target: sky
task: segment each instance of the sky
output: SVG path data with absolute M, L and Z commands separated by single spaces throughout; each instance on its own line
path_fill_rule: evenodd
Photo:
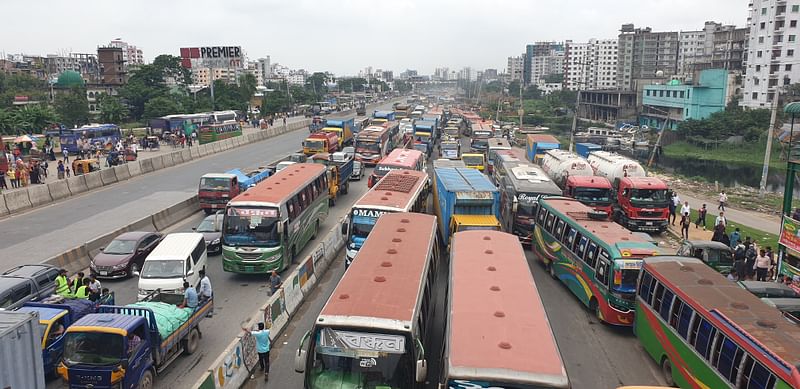
M 495 68 L 502 72 L 506 68 L 507 57 L 522 54 L 527 43 L 550 40 L 583 42 L 591 38 L 616 38 L 623 23 L 633 23 L 638 27 L 651 26 L 654 31 L 699 30 L 707 20 L 744 26 L 748 13 L 747 0 L 362 0 L 111 0 L 37 0 L 33 1 L 4 1 L 0 8 L 5 16 L 0 24 L 0 53 L 21 53 L 39 55 L 74 52 L 96 52 L 96 48 L 118 38 L 140 47 L 147 62 L 161 54 L 179 55 L 180 47 L 219 46 L 241 46 L 250 60 L 269 55 L 272 61 L 292 68 L 313 71 L 330 71 L 338 75 L 354 75 L 367 66 L 399 72 L 414 69 L 430 75 L 436 67 L 449 67 L 452 71 L 468 66 L 478 69 Z

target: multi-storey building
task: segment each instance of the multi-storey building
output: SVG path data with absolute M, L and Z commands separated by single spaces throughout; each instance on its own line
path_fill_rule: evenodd
M 585 90 L 612 89 L 616 88 L 617 54 L 617 39 L 591 39 L 586 43 L 578 43 L 568 42 L 565 46 L 564 69 L 564 88 L 571 90 Z
M 514 81 L 522 81 L 523 77 L 523 72 L 525 60 L 524 61 L 525 56 L 524 54 L 516 57 L 508 57 L 507 64 L 506 72 L 509 82 Z
M 711 68 L 724 69 L 731 71 L 737 71 L 741 72 L 743 69 L 743 63 L 746 57 L 745 54 L 747 46 L 747 38 L 749 31 L 749 27 L 739 28 L 732 26 L 724 26 L 713 33 L 714 49 L 712 55 L 712 63 Z
M 143 51 L 136 46 L 123 41 L 120 38 L 113 40 L 109 43 L 108 47 L 114 47 L 122 49 L 123 53 L 123 59 L 128 67 L 132 68 L 144 64 Z
M 526 85 L 531 83 L 536 84 L 539 79 L 557 74 L 563 74 L 564 48 L 564 43 L 558 42 L 538 42 L 536 43 L 527 45 L 523 66 L 523 79 Z
M 624 24 L 621 29 L 618 46 L 617 83 L 618 87 L 625 90 L 637 90 L 637 80 L 660 78 L 668 78 L 676 74 L 678 69 L 679 32 L 653 32 L 651 28 L 634 28 L 634 24 Z
M 748 21 L 749 33 L 743 98 L 740 105 L 752 108 L 769 107 L 776 95 L 784 87 L 800 81 L 800 44 L 798 38 L 800 31 L 798 24 L 800 17 L 800 0 L 751 0 Z
M 107 85 L 112 85 L 117 86 L 126 84 L 128 80 L 128 70 L 123 55 L 123 49 L 116 47 L 98 47 L 98 60 L 100 68 L 100 73 L 101 83 Z

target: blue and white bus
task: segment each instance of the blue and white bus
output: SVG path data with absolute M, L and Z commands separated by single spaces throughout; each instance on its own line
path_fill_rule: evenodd
M 78 153 L 78 139 L 82 139 L 91 143 L 101 143 L 102 145 L 111 144 L 116 144 L 121 138 L 121 130 L 117 125 L 111 124 L 99 124 L 95 125 L 89 125 L 74 129 L 63 129 L 59 131 L 59 139 L 62 150 L 66 149 L 71 153 Z

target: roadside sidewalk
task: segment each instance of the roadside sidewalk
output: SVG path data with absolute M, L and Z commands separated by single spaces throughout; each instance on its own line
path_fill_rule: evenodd
M 780 230 L 780 218 L 750 211 L 726 207 L 725 210 L 725 216 L 727 220 L 736 222 L 749 227 L 774 234 L 779 234 Z M 704 203 L 708 210 L 707 219 L 711 224 L 721 211 L 716 210 L 719 202 L 700 199 L 686 192 L 678 192 L 681 201 L 688 201 L 692 209 L 696 210 L 701 208 Z M 680 237 L 680 229 L 676 223 L 675 230 Z M 678 216 L 678 222 L 681 217 Z M 692 231 L 695 225 L 692 225 Z M 709 234 L 709 240 L 711 235 Z

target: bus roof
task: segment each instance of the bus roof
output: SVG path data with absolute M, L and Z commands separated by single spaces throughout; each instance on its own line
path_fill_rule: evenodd
M 366 326 L 382 325 L 389 329 L 406 332 L 411 330 L 417 324 L 413 322 L 422 298 L 422 286 L 430 269 L 429 257 L 432 253 L 434 245 L 438 244 L 435 238 L 437 225 L 435 216 L 413 213 L 388 213 L 380 217 L 353 262 L 343 276 L 320 313 L 317 323 L 322 325 L 329 324 L 344 324 L 353 325 L 353 319 L 359 320 Z
M 538 200 L 540 204 L 545 205 L 549 208 L 577 222 L 583 228 L 597 239 L 598 244 L 603 243 L 619 251 L 620 255 L 611 255 L 616 258 L 620 256 L 625 257 L 629 255 L 635 257 L 656 255 L 657 247 L 639 235 L 610 220 L 598 220 L 588 217 L 589 213 L 595 210 L 575 199 L 562 197 L 551 197 Z
M 511 146 L 507 139 L 503 138 L 490 138 L 488 141 L 488 146 L 491 150 L 493 148 L 495 149 L 500 148 L 511 149 Z
M 411 207 L 411 203 L 418 195 L 427 182 L 428 175 L 424 172 L 412 170 L 392 170 L 387 173 L 377 184 L 366 193 L 354 204 L 353 208 L 367 208 L 367 207 L 391 210 L 405 211 Z
M 517 237 L 507 233 L 492 231 L 467 231 L 454 234 L 451 253 L 450 306 L 447 325 L 448 371 L 450 378 L 465 379 L 489 379 L 498 383 L 537 382 L 549 387 L 568 387 L 568 379 L 558 347 L 522 247 Z
M 414 170 L 416 161 L 423 158 L 422 152 L 412 149 L 407 149 L 397 148 L 392 151 L 377 164 L 381 165 L 385 165 L 405 168 L 410 170 Z
M 434 169 L 439 168 L 449 167 L 454 168 L 466 168 L 465 163 L 461 160 L 454 160 L 441 158 L 433 161 L 433 165 Z
M 800 363 L 800 327 L 786 320 L 780 311 L 766 304 L 753 294 L 729 280 L 699 259 L 689 257 L 667 256 L 645 258 L 644 268 L 666 285 L 687 303 L 691 303 L 695 309 L 702 308 L 703 317 L 715 323 L 716 328 L 727 328 L 726 335 L 735 335 L 739 337 L 737 343 L 744 348 L 755 358 L 768 365 L 776 364 L 764 362 L 779 358 L 784 370 L 775 373 L 783 373 L 782 378 L 791 383 L 798 384 L 796 378 L 788 378 L 793 369 L 797 378 L 797 367 Z
M 540 167 L 523 160 L 519 160 L 513 157 L 507 158 L 502 156 L 501 160 L 502 166 L 506 173 L 505 177 L 509 180 L 516 191 L 523 192 L 557 195 L 563 194 L 561 190 L 547 175 Z
M 314 178 L 319 176 L 325 172 L 327 168 L 325 165 L 309 163 L 296 163 L 285 168 L 231 200 L 231 205 L 242 205 L 242 203 L 250 203 L 259 202 L 268 203 L 278 206 L 283 200 L 287 199 L 302 188 L 304 184 Z

